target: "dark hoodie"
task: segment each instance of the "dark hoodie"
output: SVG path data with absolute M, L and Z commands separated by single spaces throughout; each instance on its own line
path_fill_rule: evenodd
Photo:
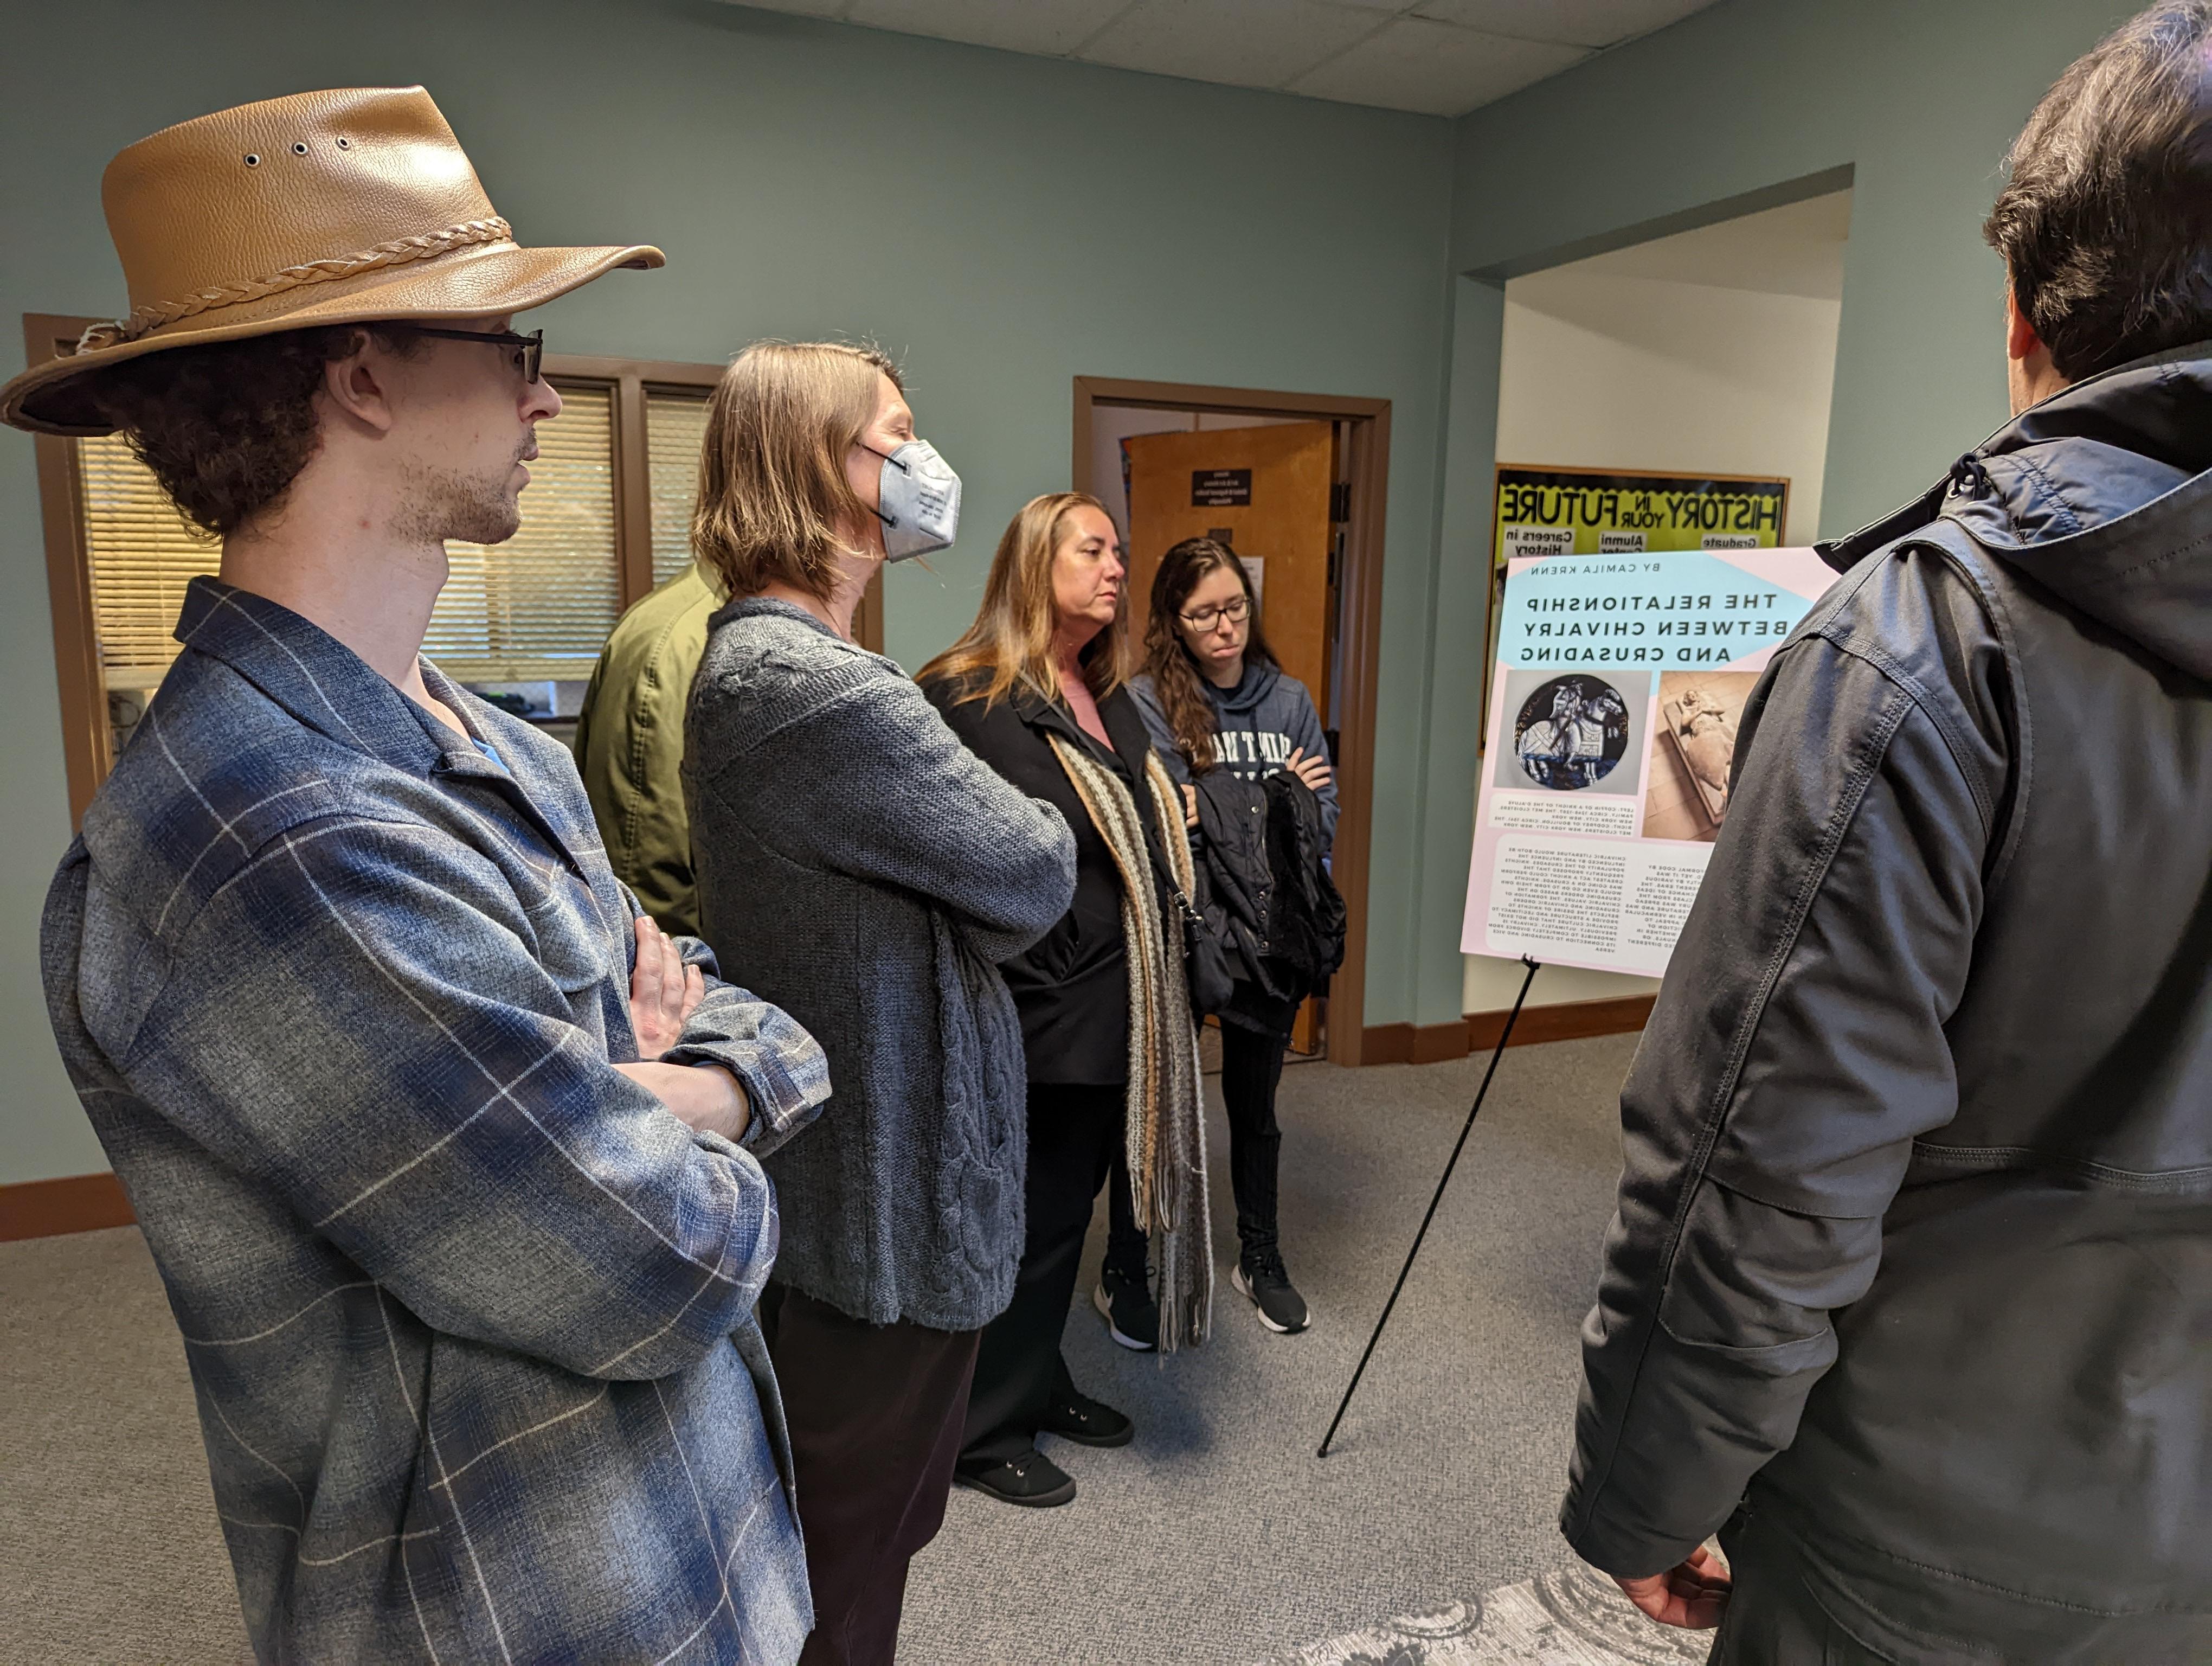
M 1626 1170 L 1584 1344 L 1586 1377 L 1564 1530 L 1581 1554 L 1615 1574 L 1647 1575 L 1675 1563 L 1746 1501 L 1798 1546 L 1813 1590 L 1842 1626 L 1894 1660 L 2212 1660 L 2212 344 L 2137 361 L 2068 389 L 2010 423 L 1921 501 L 1827 551 L 1845 576 L 1776 656 L 1741 725 L 1729 818 L 1623 1095 Z
M 1304 684 L 1273 666 L 1248 662 L 1236 688 L 1225 690 L 1199 679 L 1214 710 L 1218 731 L 1218 756 L 1233 775 L 1261 780 L 1282 770 L 1294 750 L 1310 757 L 1328 757 L 1324 733 L 1310 695 Z M 1177 781 L 1189 781 L 1189 771 L 1160 702 L 1150 673 L 1137 677 L 1130 685 L 1159 757 Z M 1339 812 L 1338 793 L 1333 778 L 1319 791 L 1324 853 L 1332 843 Z

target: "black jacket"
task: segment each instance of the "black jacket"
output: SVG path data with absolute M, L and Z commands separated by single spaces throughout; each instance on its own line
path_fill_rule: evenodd
M 1676 1561 L 1749 1496 L 1806 1548 L 1818 1593 L 1846 1627 L 1900 1661 L 1953 1660 L 1941 1639 L 1971 1638 L 1993 1658 L 2141 1662 L 2212 1658 L 2212 344 L 2139 361 L 2069 388 L 2009 423 L 1922 500 L 1832 550 L 1844 576 L 1777 655 L 1747 711 L 1726 824 L 1622 1097 L 1626 1171 L 1583 1344 L 1587 1377 L 1563 1529 L 1583 1556 L 1616 1574 L 1650 1574 Z
M 1251 1028 L 1286 1032 L 1300 1000 L 1322 988 L 1341 962 L 1345 939 L 1345 906 L 1324 866 L 1325 833 L 1322 800 L 1296 776 L 1285 770 L 1258 779 L 1218 767 L 1200 773 L 1194 782 L 1199 818 L 1194 903 L 1210 933 L 1225 947 L 1236 984 L 1221 1017 Z
M 1100 715 L 1115 745 L 1110 751 L 1085 734 L 1067 709 L 1022 687 L 988 708 L 981 699 L 960 700 L 951 684 L 934 679 L 923 690 L 961 741 L 1023 793 L 1057 807 L 1075 835 L 1078 874 L 1070 909 L 1026 952 L 1000 966 L 1020 1015 L 1030 1081 L 1046 1084 L 1117 1085 L 1127 1079 L 1128 988 L 1121 908 L 1123 889 L 1114 859 L 1045 737 L 1055 733 L 1113 769 L 1130 788 L 1150 842 L 1157 847 L 1158 831 L 1142 775 L 1150 740 L 1141 716 L 1125 689 L 1099 702 Z M 1179 924 L 1164 940 L 1181 944 Z

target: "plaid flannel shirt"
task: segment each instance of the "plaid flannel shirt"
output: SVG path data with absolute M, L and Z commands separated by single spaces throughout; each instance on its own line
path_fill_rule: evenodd
M 41 949 L 51 1012 L 70 1073 L 137 1212 L 185 1337 L 215 1491 L 251 1637 L 262 1661 L 791 1662 L 811 1622 L 780 1407 L 752 1309 L 778 1244 L 775 1195 L 756 1158 L 811 1119 L 830 1089 L 821 1049 L 784 1013 L 716 979 L 669 1060 L 726 1065 L 753 1103 L 748 1150 L 686 1127 L 611 1064 L 637 1056 L 627 1004 L 634 902 L 611 876 L 573 764 L 560 745 L 423 669 L 429 688 L 497 752 L 498 763 L 451 735 L 341 644 L 283 607 L 204 578 L 194 581 L 177 631 L 186 648 L 87 818 L 50 892 Z M 686 959 L 713 970 L 704 945 L 685 939 Z

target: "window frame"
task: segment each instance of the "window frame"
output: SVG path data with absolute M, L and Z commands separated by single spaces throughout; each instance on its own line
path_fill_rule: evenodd
M 550 382 L 602 386 L 612 391 L 614 409 L 613 437 L 618 611 L 625 611 L 653 589 L 652 515 L 646 401 L 650 391 L 704 395 L 718 385 L 726 367 L 720 364 L 629 360 L 611 356 L 546 354 L 541 373 Z
M 83 511 L 72 439 L 38 433 L 34 438 L 71 828 L 77 829 L 93 795 L 112 767 L 104 678 L 98 661 Z M 92 319 L 27 313 L 23 320 L 27 364 L 36 365 L 59 356 L 64 344 L 74 344 Z
M 112 768 L 106 681 L 99 660 L 82 500 L 73 438 L 40 434 L 33 436 L 52 629 L 69 806 L 74 830 Z M 553 383 L 609 387 L 614 397 L 613 448 L 618 613 L 653 589 L 652 514 L 646 399 L 651 392 L 702 396 L 718 385 L 726 367 L 720 363 L 634 360 L 605 356 L 547 354 L 540 373 Z M 93 317 L 26 313 L 23 317 L 26 364 L 43 363 L 76 341 Z M 854 621 L 860 644 L 880 653 L 882 640 L 881 574 L 871 584 Z

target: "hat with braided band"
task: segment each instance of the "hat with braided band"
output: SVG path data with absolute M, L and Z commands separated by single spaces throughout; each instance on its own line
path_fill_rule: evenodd
M 0 388 L 0 421 L 39 432 L 88 435 L 112 431 L 90 396 L 90 379 L 111 366 L 149 353 L 309 327 L 399 319 L 480 321 L 539 306 L 617 267 L 657 268 L 665 257 L 651 246 L 525 249 L 492 206 L 452 131 L 425 90 L 418 88 L 311 92 L 240 106 L 177 125 L 129 147 L 116 156 L 103 175 L 102 203 L 128 284 L 129 315 L 94 327 Z

